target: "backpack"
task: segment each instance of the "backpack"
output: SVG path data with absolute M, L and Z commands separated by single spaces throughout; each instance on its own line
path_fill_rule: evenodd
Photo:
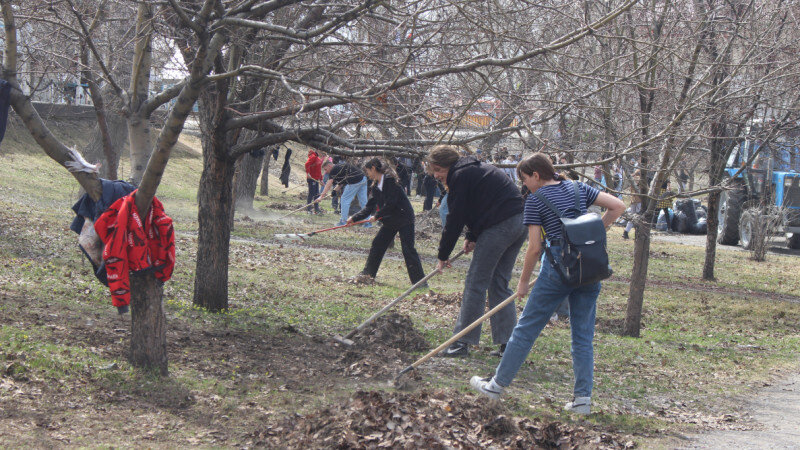
M 551 252 L 549 244 L 545 243 L 545 251 L 551 263 L 556 269 L 566 285 L 575 287 L 598 282 L 611 276 L 613 272 L 610 266 L 606 246 L 606 229 L 599 215 L 593 213 L 581 214 L 579 185 L 573 180 L 573 185 L 575 197 L 575 205 L 561 213 L 551 202 L 538 192 L 534 193 L 548 208 L 560 218 L 562 235 L 561 257 L 560 261 L 556 262 Z M 563 217 L 568 212 L 573 210 L 577 212 L 578 218 Z

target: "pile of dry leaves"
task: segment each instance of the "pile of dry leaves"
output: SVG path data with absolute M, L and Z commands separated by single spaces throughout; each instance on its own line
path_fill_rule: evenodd
M 391 313 L 380 317 L 360 331 L 352 339 L 355 343 L 347 350 L 338 361 L 345 375 L 367 378 L 389 379 L 414 360 L 407 352 L 412 352 L 426 350 L 429 346 L 426 340 L 414 327 L 411 319 L 407 316 L 396 313 Z
M 376 448 L 381 447 L 404 448 L 557 448 L 561 449 L 586 448 L 617 449 L 634 447 L 634 443 L 620 437 L 579 426 L 513 417 L 499 404 L 457 394 L 447 394 L 443 391 L 424 391 L 412 394 L 375 391 L 359 391 L 344 405 L 331 407 L 306 415 L 294 415 L 251 434 L 248 439 L 253 445 L 286 448 Z
M 419 302 L 437 306 L 460 305 L 462 298 L 462 292 L 457 292 L 448 294 L 436 293 L 431 291 L 425 294 L 418 295 L 413 298 L 414 302 Z
M 408 352 L 421 351 L 428 349 L 429 347 L 428 343 L 422 335 L 415 329 L 412 321 L 408 316 L 394 312 L 380 317 L 360 331 L 353 338 L 357 345 L 372 347 L 376 345 L 388 347 Z

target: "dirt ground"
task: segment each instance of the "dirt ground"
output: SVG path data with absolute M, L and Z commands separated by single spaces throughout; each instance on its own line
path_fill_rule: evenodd
M 718 449 L 722 448 L 753 449 L 769 448 L 774 449 L 795 449 L 800 448 L 800 374 L 792 374 L 786 378 L 781 379 L 773 384 L 768 384 L 746 405 L 750 413 L 753 426 L 745 430 L 719 430 L 700 435 L 694 435 L 687 438 L 688 443 L 679 447 L 686 449 Z
M 653 232 L 652 236 L 652 240 L 699 247 L 705 247 L 706 243 L 706 235 L 699 235 L 683 234 L 668 232 Z M 800 249 L 790 249 L 786 247 L 784 238 L 776 236 L 771 242 L 768 251 L 775 254 L 800 256 Z M 732 246 L 718 244 L 718 249 L 748 252 L 740 246 Z
M 269 334 L 205 328 L 171 317 L 167 340 L 171 367 L 205 378 L 221 379 L 234 376 L 233 391 L 244 394 L 257 387 L 254 380 L 266 374 L 272 395 L 286 395 L 286 410 L 267 410 L 254 400 L 230 405 L 224 393 L 212 394 L 180 383 L 174 378 L 158 381 L 143 376 L 133 385 L 97 374 L 117 367 L 88 367 L 66 379 L 41 379 L 27 369 L 32 363 L 29 355 L 5 353 L 8 364 L 0 369 L 0 445 L 43 447 L 129 444 L 163 447 L 188 445 L 287 448 L 374 448 L 380 445 L 401 448 L 633 448 L 633 440 L 599 428 L 519 418 L 503 406 L 463 392 L 447 392 L 423 386 L 404 392 L 392 389 L 388 381 L 416 358 L 407 352 L 425 350 L 431 347 L 406 316 L 390 312 L 357 334 L 350 348 L 327 337 L 303 335 L 289 325 Z M 47 327 L 50 342 L 67 342 L 110 360 L 125 354 L 129 337 L 128 321 L 101 312 L 89 313 L 62 308 L 50 309 L 31 299 L 3 296 L 0 326 Z M 335 390 L 354 394 L 319 405 L 303 403 Z M 414 300 L 452 304 L 459 299 L 425 293 Z

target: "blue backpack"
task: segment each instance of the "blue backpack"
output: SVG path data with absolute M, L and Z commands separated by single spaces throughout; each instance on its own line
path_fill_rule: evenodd
M 557 263 L 551 252 L 549 243 L 545 243 L 545 251 L 551 263 L 556 269 L 566 285 L 575 287 L 598 282 L 611 276 L 613 272 L 610 266 L 606 246 L 606 229 L 599 215 L 593 213 L 581 214 L 579 186 L 577 182 L 573 181 L 575 200 L 575 205 L 562 212 L 557 209 L 551 202 L 538 192 L 534 193 L 550 210 L 560 218 L 562 235 L 561 258 Z M 575 211 L 577 218 L 569 218 L 564 215 L 571 211 Z

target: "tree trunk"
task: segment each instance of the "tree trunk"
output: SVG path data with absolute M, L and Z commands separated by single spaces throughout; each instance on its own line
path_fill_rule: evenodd
M 110 148 L 105 148 L 104 141 L 101 128 L 97 125 L 94 127 L 91 139 L 84 151 L 85 158 L 90 162 L 97 161 L 103 161 L 99 174 L 100 177 L 113 180 L 119 178 L 118 170 L 121 151 L 124 148 L 125 142 L 128 138 L 128 132 L 127 123 L 123 117 L 106 111 L 105 115 L 110 143 Z
M 235 209 L 242 212 L 249 212 L 253 211 L 253 203 L 259 175 L 262 169 L 264 154 L 263 150 L 254 152 L 260 156 L 252 156 L 253 152 L 247 153 L 240 158 L 237 164 L 238 168 L 236 171 L 235 182 Z
M 268 182 L 269 180 L 269 169 L 271 157 L 272 149 L 271 147 L 266 150 L 266 154 L 263 160 L 263 166 L 261 176 L 260 195 L 264 196 L 268 196 L 269 188 Z
M 143 274 L 130 273 L 131 311 L 132 329 L 130 359 L 131 363 L 136 367 L 155 369 L 163 376 L 168 375 L 168 363 L 166 341 L 166 320 L 162 305 L 163 291 L 163 282 L 157 279 L 151 271 Z
M 225 111 L 220 109 L 220 100 L 225 98 L 227 84 L 223 82 L 216 85 L 216 89 L 207 89 L 201 96 L 199 104 L 199 116 L 202 133 L 203 160 L 204 164 L 198 191 L 198 243 L 193 304 L 214 312 L 228 309 L 228 277 L 230 236 L 234 209 L 233 196 L 233 183 L 236 165 L 236 160 L 228 157 L 228 150 L 232 133 L 226 133 L 220 124 L 224 123 Z
M 128 131 L 130 146 L 130 164 L 129 181 L 133 184 L 138 186 L 141 181 L 149 159 L 151 146 L 149 119 L 135 115 L 130 118 L 128 122 Z
M 152 50 L 151 43 L 153 31 L 152 24 L 153 18 L 149 3 L 140 3 L 138 8 L 135 44 L 134 49 L 135 54 L 130 87 L 131 97 L 130 109 L 132 113 L 129 119 L 128 125 L 130 141 L 130 181 L 137 186 L 140 184 L 150 157 L 152 146 L 150 138 L 150 128 L 149 119 L 144 112 L 140 111 L 141 106 L 147 101 L 149 94 L 149 89 L 152 60 Z
M 643 217 L 643 222 L 636 228 L 634 248 L 634 259 L 630 282 L 629 294 L 623 333 L 624 336 L 635 337 L 640 337 L 640 332 L 642 315 L 643 299 L 646 283 L 649 260 L 649 252 L 651 232 L 650 221 L 654 211 L 646 213 Z
M 715 281 L 715 262 L 719 220 L 718 215 L 720 192 L 711 192 L 708 197 L 706 248 L 702 276 L 703 279 L 709 281 Z
M 233 200 L 232 190 L 235 165 L 233 161 L 220 159 L 209 155 L 201 177 L 198 195 L 198 245 L 193 304 L 215 312 L 228 309 L 228 279 L 229 249 L 231 217 L 233 213 Z

